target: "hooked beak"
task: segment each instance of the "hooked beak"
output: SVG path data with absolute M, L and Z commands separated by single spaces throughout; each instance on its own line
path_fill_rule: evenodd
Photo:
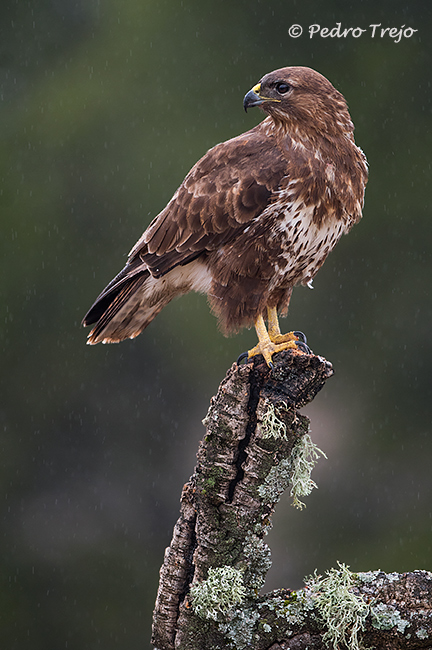
M 246 94 L 243 101 L 243 105 L 246 113 L 248 108 L 261 105 L 265 100 L 265 98 L 260 97 L 259 93 L 261 84 L 257 84 Z

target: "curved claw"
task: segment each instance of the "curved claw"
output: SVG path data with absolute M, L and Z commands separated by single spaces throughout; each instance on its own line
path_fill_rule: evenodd
M 299 341 L 306 344 L 307 343 L 307 339 L 305 334 L 303 332 L 299 331 L 294 331 L 293 334 L 297 337 Z
M 304 342 L 300 340 L 296 341 L 296 347 L 302 352 L 306 354 L 312 354 L 312 352 L 308 345 Z
M 239 355 L 239 356 L 236 363 L 238 364 L 236 365 L 240 365 L 243 360 L 248 358 L 248 352 L 244 352 Z

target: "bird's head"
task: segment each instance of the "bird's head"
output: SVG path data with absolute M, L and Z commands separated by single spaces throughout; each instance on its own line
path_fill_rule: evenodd
M 351 133 L 353 128 L 345 99 L 323 75 L 309 68 L 303 67 L 286 67 L 274 71 L 266 75 L 245 95 L 243 103 L 245 110 L 251 107 L 258 106 L 268 114 L 276 123 L 281 124 L 288 130 L 292 129 L 296 131 L 305 129 L 309 132 L 313 130 L 326 134 L 343 131 Z

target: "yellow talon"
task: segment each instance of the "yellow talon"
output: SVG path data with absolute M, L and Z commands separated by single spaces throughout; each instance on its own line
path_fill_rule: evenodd
M 298 338 L 293 332 L 289 332 L 285 334 L 284 335 L 280 334 L 273 337 L 272 335 L 271 339 L 272 341 L 277 344 L 282 344 L 290 342 L 294 342 L 298 340 Z
M 268 308 L 268 332 L 262 315 L 258 316 L 255 322 L 255 327 L 259 341 L 257 345 L 248 352 L 248 359 L 257 355 L 262 354 L 268 366 L 272 367 L 272 356 L 276 353 L 288 349 L 297 349 L 296 342 L 298 339 L 292 331 L 282 336 L 280 331 L 276 308 Z
M 292 340 L 282 344 L 276 344 L 269 340 L 268 343 L 266 341 L 259 343 L 252 349 L 248 353 L 248 359 L 254 356 L 261 354 L 264 358 L 268 366 L 270 367 L 273 365 L 272 360 L 272 356 L 276 353 L 284 350 L 291 349 L 298 349 L 294 340 Z

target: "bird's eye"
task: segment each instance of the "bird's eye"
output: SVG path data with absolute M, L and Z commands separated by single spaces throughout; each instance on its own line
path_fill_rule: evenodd
M 291 88 L 290 85 L 284 82 L 278 82 L 276 85 L 276 89 L 279 94 L 286 94 L 290 89 Z

